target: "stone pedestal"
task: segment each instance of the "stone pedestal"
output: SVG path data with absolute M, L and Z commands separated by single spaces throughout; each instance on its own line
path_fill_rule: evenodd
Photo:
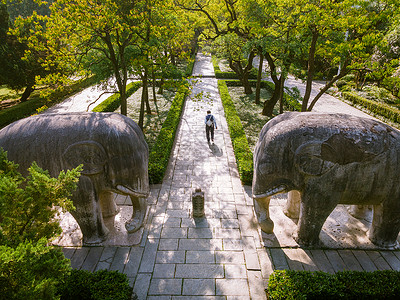
M 202 192 L 200 188 L 196 188 L 194 193 L 192 193 L 192 203 L 193 217 L 195 218 L 199 218 L 204 216 L 205 215 L 204 208 L 204 192 Z

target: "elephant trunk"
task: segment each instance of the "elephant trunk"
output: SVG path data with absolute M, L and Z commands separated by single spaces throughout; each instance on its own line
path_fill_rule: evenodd
M 140 198 L 144 198 L 148 197 L 149 193 L 148 189 L 144 191 L 141 190 L 141 189 L 138 191 L 136 191 L 127 187 L 121 185 L 117 185 L 116 187 L 118 191 L 125 195 L 127 195 Z

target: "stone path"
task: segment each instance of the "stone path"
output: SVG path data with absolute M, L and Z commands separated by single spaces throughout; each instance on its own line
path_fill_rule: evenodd
M 266 299 L 264 290 L 269 276 L 275 269 L 318 270 L 333 273 L 342 270 L 365 270 L 370 271 L 391 269 L 400 270 L 400 253 L 396 251 L 358 250 L 324 250 L 320 249 L 310 250 L 298 248 L 283 247 L 279 244 L 269 248 L 264 247 L 264 240 L 255 220 L 249 187 L 243 187 L 240 182 L 227 126 L 214 75 L 210 58 L 198 54 L 193 74 L 205 76 L 197 79 L 191 97 L 187 99 L 184 111 L 167 172 L 162 185 L 153 186 L 148 201 L 150 207 L 141 242 L 134 246 L 81 247 L 63 248 L 66 257 L 71 259 L 72 267 L 95 271 L 101 269 L 119 270 L 127 275 L 139 299 L 241 299 Z M 201 188 L 206 194 L 205 217 L 197 219 L 192 218 L 191 194 L 195 187 Z M 209 146 L 205 139 L 204 118 L 206 109 L 211 109 L 216 118 L 218 125 L 215 135 L 215 144 Z
M 52 113 L 77 112 L 91 111 L 99 104 L 106 99 L 112 95 L 113 88 L 109 86 L 106 90 L 106 94 L 102 87 L 98 84 L 84 89 L 82 91 L 75 94 L 69 97 L 62 102 L 55 105 L 43 112 L 47 114 Z M 126 83 L 128 84 L 133 81 L 130 80 Z M 113 84 L 111 81 L 110 84 L 112 86 Z

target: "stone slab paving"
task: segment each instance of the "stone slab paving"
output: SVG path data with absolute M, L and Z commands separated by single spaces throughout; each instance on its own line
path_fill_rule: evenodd
M 265 289 L 270 274 L 276 269 L 317 270 L 333 273 L 343 270 L 364 270 L 369 271 L 391 269 L 400 271 L 400 253 L 396 251 L 362 250 L 354 249 L 314 249 L 310 250 L 283 244 L 268 245 L 257 224 L 254 214 L 250 187 L 243 187 L 240 181 L 222 105 L 219 96 L 210 58 L 199 54 L 195 62 L 194 75 L 205 75 L 195 79 L 192 95 L 187 99 L 168 168 L 162 185 L 152 186 L 148 215 L 140 244 L 133 246 L 77 247 L 64 247 L 65 256 L 71 259 L 72 266 L 79 269 L 98 270 L 102 269 L 119 270 L 127 275 L 139 299 L 222 299 L 226 300 L 241 299 L 266 299 Z M 195 188 L 201 188 L 205 193 L 205 218 L 192 218 L 191 194 Z M 217 120 L 218 128 L 215 133 L 215 144 L 208 145 L 205 138 L 204 117 L 207 109 L 211 110 Z M 276 199 L 276 210 L 280 207 L 285 199 Z
M 55 105 L 46 110 L 44 114 L 56 113 L 75 112 L 80 112 L 91 111 L 99 104 L 103 101 L 110 97 L 115 89 L 112 87 L 116 85 L 113 79 L 109 79 L 109 85 L 105 90 L 101 84 L 94 85 L 84 89 L 81 91 L 69 97 L 62 102 Z M 128 80 L 127 84 L 129 84 L 133 80 Z

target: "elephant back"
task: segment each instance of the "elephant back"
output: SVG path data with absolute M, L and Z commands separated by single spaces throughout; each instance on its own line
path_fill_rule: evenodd
M 89 146 L 100 145 L 105 149 L 104 154 L 107 158 L 111 158 L 122 151 L 131 153 L 136 152 L 141 153 L 143 161 L 147 162 L 148 158 L 148 147 L 145 141 L 143 133 L 135 122 L 129 118 L 115 113 L 65 113 L 61 114 L 45 114 L 33 116 L 17 121 L 0 130 L 0 147 L 7 151 L 9 159 L 16 162 L 20 165 L 20 171 L 26 174 L 26 170 L 34 160 L 41 167 L 49 171 L 52 176 L 57 176 L 60 170 L 70 168 L 65 161 L 65 151 L 72 146 L 88 142 Z
M 388 125 L 373 119 L 357 117 L 345 114 L 331 114 L 306 112 L 304 113 L 285 113 L 273 119 L 264 126 L 260 135 L 258 148 L 263 148 L 261 144 L 279 144 L 286 143 L 294 151 L 300 146 L 311 142 L 323 144 L 326 151 L 329 148 L 338 151 L 342 151 L 347 153 L 351 156 L 358 156 L 361 152 L 369 154 L 377 155 L 391 148 L 398 148 L 400 140 L 399 131 Z

